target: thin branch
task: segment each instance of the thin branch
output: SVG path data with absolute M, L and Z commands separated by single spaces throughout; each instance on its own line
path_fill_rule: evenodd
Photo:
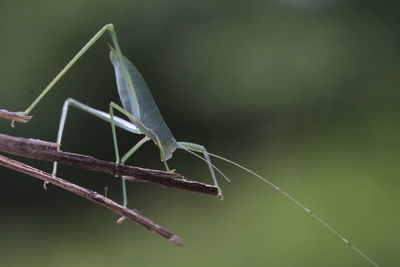
M 24 113 L 18 112 L 12 112 L 2 109 L 0 109 L 0 117 L 15 121 L 22 122 L 20 123 L 25 123 L 29 121 L 32 117 L 33 116 L 29 116 L 22 114 Z
M 67 181 L 61 178 L 53 176 L 50 174 L 25 164 L 0 155 L 0 165 L 34 177 L 52 184 L 71 192 L 109 209 L 120 215 L 130 219 L 135 222 L 169 240 L 179 246 L 183 245 L 179 237 L 173 234 L 144 216 L 140 215 L 137 211 L 128 209 L 100 194 Z
M 157 184 L 170 188 L 174 188 L 194 192 L 215 196 L 219 195 L 218 187 L 209 185 L 202 183 L 188 180 L 178 173 L 147 169 L 125 165 L 120 165 L 115 163 L 97 159 L 93 157 L 79 154 L 60 151 L 58 145 L 54 143 L 33 139 L 29 139 L 0 134 L 0 151 L 11 154 L 24 157 L 48 161 L 55 161 L 76 167 L 94 171 L 102 172 L 116 176 L 124 176 L 125 179 L 131 181 L 145 182 Z

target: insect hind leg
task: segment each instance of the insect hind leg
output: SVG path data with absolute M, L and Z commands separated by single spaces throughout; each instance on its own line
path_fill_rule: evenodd
M 111 121 L 110 120 L 110 115 L 107 113 L 91 107 L 80 102 L 72 98 L 69 98 L 65 100 L 62 110 L 57 137 L 57 144 L 61 145 L 63 134 L 65 124 L 70 105 L 71 106 L 90 114 L 94 116 L 107 122 Z M 138 129 L 131 123 L 118 117 L 114 116 L 114 122 L 116 126 L 125 130 L 136 134 L 140 133 Z M 52 174 L 55 176 L 57 172 L 57 161 L 53 165 L 53 170 Z
M 61 146 L 61 142 L 63 134 L 65 124 L 67 115 L 68 114 L 69 106 L 71 103 L 72 98 L 68 98 L 64 103 L 63 106 L 58 130 L 56 143 Z M 52 175 L 56 177 L 58 164 L 55 160 L 55 162 L 53 162 L 53 166 Z M 46 189 L 46 183 L 45 181 L 44 186 Z

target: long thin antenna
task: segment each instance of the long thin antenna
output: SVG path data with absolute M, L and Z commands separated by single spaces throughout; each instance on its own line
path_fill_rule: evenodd
M 285 191 L 267 179 L 259 175 L 253 171 L 233 161 L 212 153 L 206 152 L 209 155 L 227 162 L 255 176 L 264 182 L 270 185 L 271 187 L 280 192 L 289 199 L 319 222 L 322 225 L 330 231 L 340 239 L 347 245 L 351 247 L 355 251 L 363 258 L 373 265 L 378 267 L 379 265 L 359 249 L 346 238 L 313 212 L 300 202 Z M 205 152 L 195 149 L 190 149 L 190 150 L 201 153 Z
M 192 150 L 193 150 L 195 149 L 190 149 L 180 146 L 179 148 L 184 150 L 189 153 L 199 158 L 205 162 L 208 163 L 204 158 L 191 151 Z M 210 163 L 211 166 L 219 173 L 229 182 L 231 181 L 225 174 L 214 165 Z M 202 151 L 195 150 L 196 152 L 200 152 Z M 207 154 L 209 154 L 208 152 Z

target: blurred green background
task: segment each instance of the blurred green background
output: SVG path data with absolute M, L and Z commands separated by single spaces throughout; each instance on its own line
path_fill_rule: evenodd
M 399 65 L 400 59 L 399 4 L 394 1 L 277 0 L 273 1 L 31 1 L 4 1 L 0 2 L 0 108 L 17 111 L 25 109 L 54 76 L 98 29 L 108 22 L 115 24 L 122 50 L 141 70 L 167 123 L 177 139 L 204 144 L 210 151 L 237 161 L 267 177 L 293 195 L 332 225 L 383 266 L 395 266 L 400 263 L 399 166 Z M 221 182 L 225 197 L 223 201 L 204 196 L 137 183 L 129 185 L 129 205 L 180 236 L 187 247 L 182 249 L 130 222 L 117 226 L 115 214 L 51 185 L 45 192 L 40 181 L 0 167 L 0 258 L 1 266 L 339 266 L 368 266 L 367 262 L 304 212 L 273 189 L 234 167 L 215 161 L 232 179 L 232 183 Z M 107 111 L 109 101 L 119 102 L 107 45 L 110 40 L 106 35 L 89 51 L 32 113 L 35 118 L 28 124 L 9 128 L 9 121 L 0 120 L 0 133 L 55 141 L 63 100 L 70 97 Z M 109 125 L 72 109 L 67 122 L 63 150 L 93 155 L 106 160 L 114 160 Z M 108 176 L 62 166 L 59 172 L 60 176 L 102 193 L 107 185 L 109 197 L 121 201 L 120 182 Z M 176 152 L 169 165 L 189 178 L 210 182 L 207 166 L 185 152 Z M 129 163 L 140 166 L 163 169 L 157 148 L 148 142 Z M 120 145 L 125 151 L 141 138 L 119 131 Z M 23 160 L 44 170 L 50 170 L 52 164 Z

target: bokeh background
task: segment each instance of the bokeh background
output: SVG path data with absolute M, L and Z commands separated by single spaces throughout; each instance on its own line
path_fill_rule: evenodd
M 4 1 L 0 2 L 0 108 L 16 111 L 24 110 L 55 75 L 98 29 L 108 22 L 115 24 L 123 52 L 142 72 L 168 125 L 178 140 L 204 144 L 210 151 L 237 161 L 269 178 L 313 210 L 384 267 L 400 264 L 399 165 L 399 64 L 400 60 L 399 5 L 394 1 L 277 0 L 273 1 L 118 1 Z M 304 212 L 273 189 L 234 167 L 214 161 L 232 180 L 231 184 L 220 180 L 226 198 L 222 201 L 205 196 L 138 183 L 129 185 L 129 205 L 180 236 L 187 247 L 182 249 L 130 222 L 116 226 L 117 215 L 52 185 L 45 192 L 40 181 L 0 167 L 0 266 L 330 266 L 368 266 L 367 262 Z M 0 120 L 0 133 L 54 141 L 63 102 L 69 96 L 106 111 L 110 101 L 119 102 L 108 52 L 109 36 L 104 36 L 75 66 L 33 112 L 34 118 L 29 124 L 9 128 L 9 121 Z M 85 153 L 107 160 L 114 160 L 110 129 L 108 124 L 72 109 L 67 122 L 63 150 Z M 102 193 L 108 187 L 108 196 L 121 201 L 120 183 L 113 177 L 61 166 L 59 176 Z M 169 165 L 189 178 L 209 182 L 207 166 L 187 153 L 177 151 Z M 129 163 L 140 166 L 163 169 L 156 146 L 148 142 Z M 120 145 L 125 151 L 141 138 L 119 131 Z M 23 160 L 44 170 L 50 170 L 52 164 Z

